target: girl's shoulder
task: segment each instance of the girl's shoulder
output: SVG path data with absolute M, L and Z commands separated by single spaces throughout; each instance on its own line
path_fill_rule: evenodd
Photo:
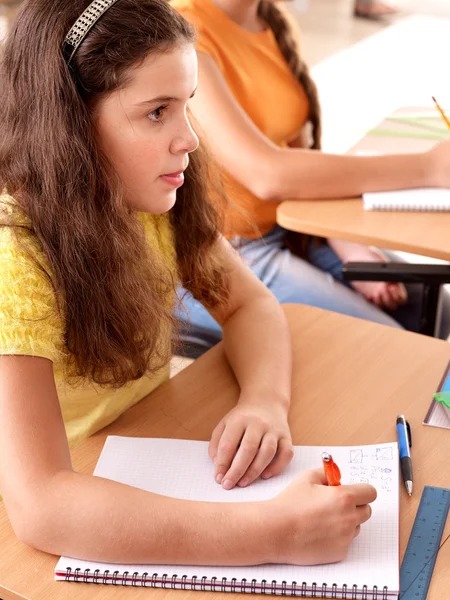
M 38 263 L 44 266 L 45 262 L 45 256 L 41 245 L 34 231 L 30 220 L 13 198 L 4 194 L 0 195 L 0 261 L 10 263 L 10 269 L 28 264 L 30 268 Z
M 57 299 L 44 253 L 37 237 L 33 232 L 30 221 L 11 198 L 0 195 L 0 355 L 9 354 L 24 354 L 48 358 L 53 361 L 58 360 L 63 344 L 63 332 Z

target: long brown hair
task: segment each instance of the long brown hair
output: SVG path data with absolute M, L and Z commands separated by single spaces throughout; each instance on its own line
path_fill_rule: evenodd
M 315 84 L 309 73 L 309 70 L 305 62 L 301 59 L 296 39 L 292 29 L 286 17 L 273 1 L 269 0 L 261 0 L 258 9 L 258 15 L 271 29 L 275 37 L 280 50 L 289 66 L 291 71 L 303 87 L 308 98 L 310 106 L 309 117 L 312 127 L 312 136 L 313 142 L 311 147 L 314 149 L 320 149 L 321 145 L 321 115 L 319 99 L 317 89 Z
M 176 285 L 173 275 L 149 246 L 142 225 L 124 201 L 120 183 L 97 145 L 92 120 L 92 108 L 101 97 L 124 84 L 129 70 L 152 53 L 169 51 L 180 43 L 195 43 L 194 33 L 186 21 L 163 0 L 119 0 L 97 22 L 82 43 L 69 66 L 63 48 L 65 35 L 87 6 L 90 0 L 30 0 L 24 3 L 3 50 L 0 77 L 0 189 L 6 189 L 29 219 L 31 232 L 38 238 L 50 267 L 47 273 L 59 298 L 64 325 L 69 366 L 76 376 L 89 377 L 97 383 L 118 386 L 157 370 L 168 360 L 169 349 L 160 343 L 162 332 L 175 325 L 167 295 Z M 211 252 L 220 231 L 218 214 L 207 200 L 207 166 L 199 150 L 192 154 L 183 187 L 178 191 L 176 205 L 169 214 L 174 232 L 179 278 L 189 291 L 209 306 L 222 302 L 228 294 L 227 277 Z

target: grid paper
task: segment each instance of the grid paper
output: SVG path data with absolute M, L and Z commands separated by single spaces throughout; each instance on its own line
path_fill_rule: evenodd
M 62 557 L 56 568 L 56 572 L 65 572 L 68 567 L 72 569 L 110 571 L 167 574 L 169 580 L 175 574 L 208 579 L 217 578 L 277 581 L 312 583 L 342 586 L 357 586 L 359 591 L 366 585 L 370 591 L 376 585 L 380 591 L 386 586 L 390 592 L 397 593 L 399 589 L 399 464 L 397 443 L 352 447 L 295 447 L 295 457 L 282 474 L 267 481 L 258 480 L 248 487 L 226 491 L 214 481 L 214 466 L 207 453 L 208 443 L 184 440 L 133 438 L 109 436 L 93 474 L 166 496 L 193 500 L 226 502 L 263 501 L 276 496 L 303 470 L 322 466 L 321 453 L 326 450 L 332 454 L 342 473 L 342 483 L 369 482 L 377 488 L 378 498 L 372 505 L 373 511 L 372 518 L 362 526 L 360 535 L 355 539 L 345 560 L 340 563 L 309 567 L 289 565 L 267 565 L 251 567 L 215 567 L 152 565 L 106 565 Z M 65 579 L 57 574 L 56 579 Z

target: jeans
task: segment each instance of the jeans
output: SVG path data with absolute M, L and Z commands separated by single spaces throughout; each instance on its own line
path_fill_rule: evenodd
M 342 262 L 330 246 L 325 243 L 319 246 L 311 242 L 307 247 L 308 261 L 298 257 L 285 246 L 286 230 L 278 226 L 262 237 L 257 239 L 232 238 L 230 242 L 253 272 L 271 291 L 280 303 L 291 303 L 304 304 L 371 321 L 380 324 L 418 332 L 422 300 L 422 286 L 418 284 L 406 284 L 409 302 L 390 313 L 385 312 L 370 303 L 352 288 L 349 282 L 342 280 Z M 222 339 L 221 327 L 201 304 L 194 299 L 190 293 L 181 288 L 178 292 L 184 308 L 178 309 L 176 315 L 181 323 L 181 341 L 195 344 L 207 350 Z M 443 301 L 442 319 L 439 337 L 446 339 L 450 332 L 450 297 L 445 293 Z M 385 252 L 390 259 L 400 261 L 393 253 Z

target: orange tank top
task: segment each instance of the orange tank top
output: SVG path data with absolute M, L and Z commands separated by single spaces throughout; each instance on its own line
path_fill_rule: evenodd
M 308 119 L 309 103 L 304 89 L 293 75 L 279 49 L 275 37 L 270 29 L 256 34 L 243 29 L 210 0 L 172 0 L 171 4 L 187 19 L 196 26 L 198 32 L 197 51 L 209 55 L 216 63 L 236 100 L 263 134 L 274 143 L 282 148 L 298 136 Z M 236 236 L 254 238 L 265 234 L 276 225 L 276 214 L 277 202 L 264 201 L 255 196 L 244 186 L 225 171 L 222 172 L 227 196 L 242 210 L 227 210 L 225 226 L 225 234 L 228 238 Z

